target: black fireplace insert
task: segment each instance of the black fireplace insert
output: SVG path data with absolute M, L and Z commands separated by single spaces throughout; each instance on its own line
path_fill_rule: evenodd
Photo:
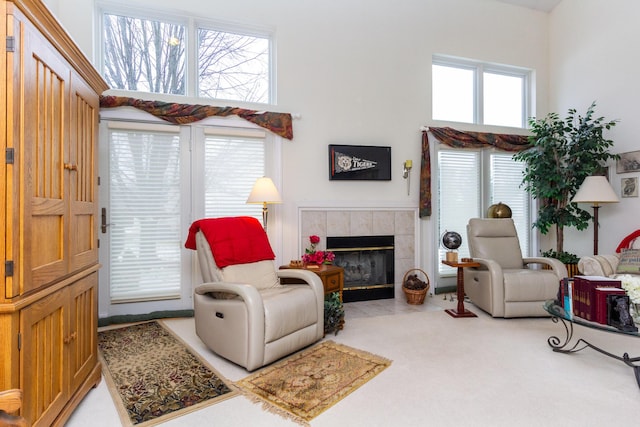
M 349 302 L 380 299 L 394 298 L 394 236 L 390 235 L 382 236 L 365 236 L 327 237 L 327 249 L 335 253 L 334 264 L 344 269 L 344 279 L 343 302 Z

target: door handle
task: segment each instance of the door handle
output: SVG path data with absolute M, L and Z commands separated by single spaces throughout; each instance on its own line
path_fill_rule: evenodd
M 116 224 L 107 223 L 107 217 L 106 208 L 102 208 L 101 211 L 101 231 L 103 234 L 107 232 L 107 227 L 111 225 L 115 225 Z

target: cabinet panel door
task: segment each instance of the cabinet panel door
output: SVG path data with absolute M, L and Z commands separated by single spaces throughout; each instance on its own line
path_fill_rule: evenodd
M 70 286 L 69 339 L 69 358 L 71 382 L 71 390 L 77 389 L 97 364 L 97 295 L 98 273 L 94 272 Z
M 97 197 L 97 150 L 99 98 L 77 75 L 72 74 L 70 96 L 71 108 L 69 133 L 70 139 L 68 160 L 70 184 L 69 191 L 70 221 L 70 230 L 69 253 L 70 271 L 75 271 L 98 262 L 97 233 L 98 204 Z
M 29 424 L 46 426 L 50 425 L 67 402 L 68 396 L 68 377 L 65 373 L 64 344 L 67 335 L 65 331 L 65 317 L 69 299 L 68 288 L 63 289 L 44 298 L 21 311 L 21 322 L 22 346 L 20 358 L 21 374 L 21 388 L 24 394 L 22 416 L 27 420 Z
M 23 292 L 30 291 L 61 277 L 68 272 L 65 234 L 69 227 L 65 201 L 69 174 L 65 172 L 65 160 L 68 156 L 67 150 L 68 130 L 65 125 L 68 112 L 68 82 L 71 69 L 61 56 L 27 20 L 23 19 L 20 23 L 23 36 L 18 51 L 23 65 L 19 95 L 21 116 L 20 123 L 19 160 L 22 168 L 21 195 L 23 207 L 23 219 L 20 233 Z

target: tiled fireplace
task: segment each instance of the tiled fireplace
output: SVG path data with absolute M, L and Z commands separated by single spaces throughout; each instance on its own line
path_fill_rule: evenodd
M 394 297 L 398 298 L 402 296 L 401 283 L 405 272 L 417 266 L 416 239 L 417 210 L 412 208 L 388 208 L 342 209 L 320 208 L 299 208 L 299 218 L 301 242 L 300 249 L 302 253 L 309 243 L 308 239 L 310 235 L 318 235 L 321 239 L 321 243 L 318 249 L 327 249 L 327 237 L 365 237 L 376 236 L 374 240 L 382 236 L 390 237 L 393 242 L 393 269 L 392 288 L 382 291 L 384 296 L 378 291 L 372 295 L 371 299 Z M 360 293 L 354 300 L 368 299 Z M 345 295 L 345 301 L 351 299 Z M 345 286 L 345 293 L 348 292 Z

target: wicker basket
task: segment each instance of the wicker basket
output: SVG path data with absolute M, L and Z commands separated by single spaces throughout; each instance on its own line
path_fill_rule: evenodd
M 425 297 L 430 287 L 430 283 L 428 275 L 422 270 L 417 268 L 415 268 L 406 272 L 403 278 L 402 284 L 402 288 L 404 292 L 407 299 L 407 303 L 414 305 L 419 305 L 424 303 Z M 406 282 L 409 275 L 415 271 L 416 271 L 424 275 L 425 279 L 421 279 L 426 283 L 426 287 L 424 289 L 418 290 L 409 289 L 404 286 Z

